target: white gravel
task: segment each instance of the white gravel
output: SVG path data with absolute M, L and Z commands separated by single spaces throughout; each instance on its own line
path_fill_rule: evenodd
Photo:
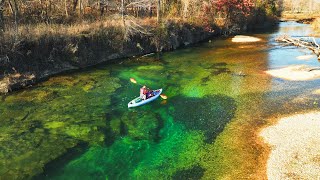
M 268 179 L 319 179 L 320 177 L 320 112 L 312 112 L 305 114 L 299 114 L 280 119 L 277 124 L 263 129 L 260 135 L 263 137 L 264 141 L 270 145 L 271 149 L 271 153 L 267 163 L 267 173 Z
M 275 77 L 292 81 L 301 81 L 314 80 L 320 78 L 320 68 L 307 66 L 308 65 L 293 65 L 284 68 L 271 70 L 266 71 L 266 73 L 270 75 Z
M 259 38 L 253 37 L 251 36 L 237 35 L 236 36 L 232 38 L 232 42 L 257 42 L 262 40 Z

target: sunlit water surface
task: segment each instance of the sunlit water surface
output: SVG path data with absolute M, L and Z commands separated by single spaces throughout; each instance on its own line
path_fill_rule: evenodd
M 269 76 L 263 71 L 298 64 L 320 66 L 316 57 L 307 61 L 297 60 L 297 56 L 312 54 L 309 50 L 305 50 L 294 47 L 285 47 L 273 41 L 278 35 L 287 34 L 294 36 L 305 36 L 312 32 L 310 26 L 289 22 L 281 22 L 277 30 L 252 35 L 263 39 L 259 43 L 232 43 L 230 39 L 215 39 L 210 42 L 188 48 L 153 56 L 119 60 L 113 64 L 103 65 L 80 72 L 56 76 L 36 86 L 3 97 L 0 101 L 0 179 L 22 179 L 26 178 L 45 179 L 189 179 L 256 178 L 265 176 L 265 146 L 257 141 L 257 131 L 268 124 L 267 118 L 318 108 L 318 97 L 310 93 L 318 88 L 319 80 L 303 82 L 291 82 Z M 167 100 L 159 99 L 144 106 L 128 109 L 126 104 L 138 95 L 140 86 L 129 81 L 130 78 L 135 78 L 139 84 L 143 84 L 153 89 L 164 88 L 164 94 L 168 96 Z

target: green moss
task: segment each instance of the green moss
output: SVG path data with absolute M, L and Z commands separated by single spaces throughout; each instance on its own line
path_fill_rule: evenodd
M 49 122 L 44 125 L 45 127 L 49 129 L 53 129 L 63 127 L 65 123 L 63 122 L 59 122 L 53 121 L 55 122 Z
M 247 177 L 245 173 L 254 174 L 260 149 L 255 146 L 252 138 L 256 129 L 249 126 L 256 122 L 254 118 L 261 105 L 251 101 L 263 99 L 261 92 L 268 88 L 269 79 L 262 75 L 255 75 L 269 65 L 264 61 L 265 51 L 257 51 L 248 55 L 248 49 L 241 49 L 237 46 L 230 45 L 226 47 L 227 40 L 202 47 L 196 47 L 163 54 L 162 58 L 147 57 L 130 60 L 78 73 L 54 77 L 47 81 L 31 89 L 6 96 L 0 102 L 0 123 L 0 159 L 6 159 L 0 162 L 0 176 L 5 178 L 28 179 L 44 170 L 43 179 L 143 179 L 202 178 L 215 179 Z M 140 86 L 130 82 L 129 78 L 135 78 L 139 84 L 144 84 L 153 89 L 162 87 L 169 98 L 165 101 L 159 99 L 140 107 L 128 109 L 127 103 L 139 95 Z M 73 154 L 72 148 L 80 144 L 88 145 L 78 154 Z M 59 157 L 66 159 L 52 167 L 49 163 Z M 251 75 L 245 76 L 235 76 L 240 72 Z M 258 105 L 254 110 L 252 104 Z
M 148 178 L 168 179 L 176 172 L 180 170 L 187 169 L 198 163 L 202 154 L 201 150 L 203 145 L 203 141 L 204 137 L 201 133 L 193 132 L 187 133 L 178 125 L 171 127 L 171 134 L 167 137 L 162 140 L 158 146 L 152 147 L 150 151 L 146 152 L 146 157 L 138 166 L 133 173 L 134 179 L 146 178 L 145 172 L 148 172 Z
M 103 130 L 106 126 L 104 114 L 111 101 L 110 97 L 120 86 L 118 79 L 107 76 L 110 73 L 106 70 L 98 70 L 91 72 L 87 72 L 70 76 L 61 76 L 52 78 L 46 82 L 41 84 L 35 88 L 22 91 L 21 93 L 15 93 L 6 97 L 0 105 L 0 110 L 5 113 L 1 115 L 0 120 L 3 126 L 1 127 L 0 144 L 3 150 L 0 154 L 0 158 L 7 160 L 0 163 L 1 177 L 15 177 L 18 179 L 30 177 L 41 172 L 45 164 L 56 158 L 66 152 L 68 148 L 72 147 L 81 141 L 91 144 L 100 144 L 104 142 L 105 135 Z M 100 79 L 99 82 L 93 79 Z

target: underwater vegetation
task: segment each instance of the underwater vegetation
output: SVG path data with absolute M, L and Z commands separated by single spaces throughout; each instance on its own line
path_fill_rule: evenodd
M 0 177 L 31 178 L 38 174 L 35 179 L 143 179 L 147 178 L 166 179 L 199 179 L 206 176 L 208 167 L 202 160 L 212 156 L 208 151 L 225 127 L 235 118 L 239 103 L 238 95 L 243 92 L 233 86 L 240 84 L 252 76 L 234 76 L 239 66 L 232 63 L 225 63 L 223 58 L 218 61 L 210 56 L 201 56 L 202 49 L 184 50 L 166 54 L 161 58 L 151 57 L 139 58 L 135 60 L 125 61 L 103 68 L 90 70 L 85 72 L 54 77 L 36 87 L 4 97 L 0 106 L 0 110 L 5 113 L 0 118 L 2 124 L 0 137 L 2 146 L 0 152 L 1 157 L 7 160 L 1 162 Z M 165 101 L 160 99 L 145 106 L 127 110 L 127 103 L 139 94 L 139 88 L 143 83 L 152 89 L 164 88 L 166 94 L 169 98 Z M 129 78 L 137 79 L 138 85 L 130 83 Z M 189 58 L 182 58 L 181 53 Z
M 227 96 L 219 95 L 214 95 L 208 96 L 208 95 L 202 98 L 193 98 L 175 97 L 173 104 L 175 109 L 174 112 L 174 117 L 175 121 L 180 122 L 185 125 L 189 129 L 196 130 L 200 130 L 205 133 L 206 138 L 206 142 L 212 143 L 219 133 L 221 133 L 226 125 L 234 116 L 236 109 L 236 105 L 235 100 Z
M 105 140 L 104 130 L 106 126 L 104 114 L 111 102 L 110 96 L 116 89 L 120 87 L 119 80 L 110 76 L 109 72 L 105 70 L 98 71 L 88 74 L 84 73 L 76 75 L 54 77 L 34 88 L 14 93 L 3 98 L 0 104 L 1 117 L 0 149 L 0 177 L 18 179 L 29 178 L 42 172 L 45 164 L 67 152 L 69 148 L 75 147 L 80 142 L 85 142 L 89 144 L 102 144 Z M 101 79 L 98 81 L 94 80 L 97 78 Z
M 173 118 L 166 114 L 164 110 L 160 110 L 161 118 L 167 126 L 162 128 L 160 133 L 161 139 L 156 141 L 152 137 L 150 140 L 149 132 L 154 129 L 153 125 L 145 127 L 139 127 L 134 128 L 127 124 L 127 130 L 128 134 L 119 136 L 115 142 L 109 146 L 92 146 L 83 154 L 79 157 L 66 164 L 63 169 L 53 175 L 54 179 L 102 179 L 141 179 L 147 178 L 167 179 L 174 175 L 178 170 L 183 171 L 192 167 L 200 161 L 201 155 L 201 150 L 204 145 L 204 137 L 202 132 L 198 131 L 189 131 L 185 129 L 183 125 L 174 123 Z M 139 119 L 146 123 L 151 123 L 155 120 L 146 115 Z M 138 129 L 130 134 L 131 129 Z M 112 127 L 116 130 L 121 128 Z
M 262 72 L 268 68 L 268 52 L 262 41 L 259 46 L 241 47 L 226 40 L 218 40 L 209 44 L 153 56 L 134 58 L 125 61 L 121 60 L 107 66 L 100 66 L 87 71 L 53 77 L 49 80 L 34 87 L 2 97 L 0 104 L 0 178 L 33 179 L 231 179 L 246 177 L 257 179 L 263 177 L 264 168 L 256 165 L 266 160 L 264 147 L 256 140 L 256 131 L 267 123 L 264 119 L 266 114 L 274 114 L 282 104 L 277 104 L 272 107 L 264 107 L 270 102 L 264 100 L 274 98 L 275 93 L 268 93 L 272 87 L 271 78 Z M 126 103 L 138 96 L 141 85 L 146 85 L 152 89 L 163 88 L 168 100 L 158 99 L 144 106 L 128 109 Z M 129 78 L 137 79 L 138 84 L 130 83 Z

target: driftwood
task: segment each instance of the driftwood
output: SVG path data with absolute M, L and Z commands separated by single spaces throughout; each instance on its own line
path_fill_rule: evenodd
M 320 47 L 315 38 L 313 37 L 311 37 L 295 38 L 286 35 L 282 36 L 281 36 L 275 39 L 277 40 L 275 41 L 287 43 L 287 45 L 291 45 L 303 47 L 311 50 L 316 54 L 319 60 L 320 60 Z

